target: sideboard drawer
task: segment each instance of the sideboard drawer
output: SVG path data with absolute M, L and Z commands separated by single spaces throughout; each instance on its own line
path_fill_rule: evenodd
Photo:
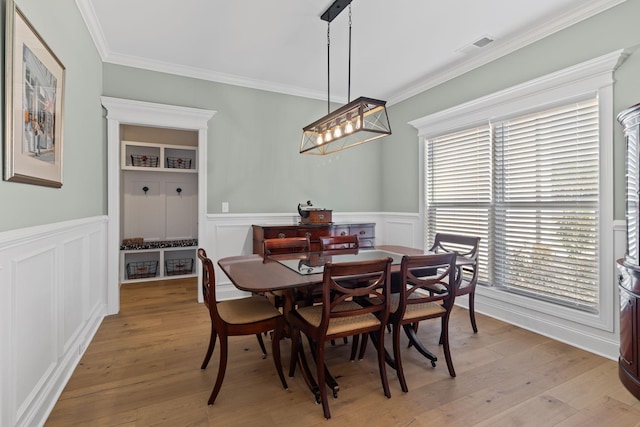
M 349 225 L 337 225 L 333 226 L 331 231 L 331 235 L 338 236 L 342 236 L 351 234 L 350 233 L 350 229 Z
M 375 247 L 375 239 L 364 239 L 360 238 L 359 241 L 359 247 L 362 248 L 371 248 Z
M 365 225 L 364 226 L 350 227 L 350 234 L 355 235 L 353 234 L 358 235 L 358 236 L 360 240 L 365 239 L 371 239 L 375 237 L 375 226 L 371 226 Z

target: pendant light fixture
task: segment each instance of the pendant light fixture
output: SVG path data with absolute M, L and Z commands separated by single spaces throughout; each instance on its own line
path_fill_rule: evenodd
M 386 108 L 386 101 L 363 97 L 350 101 L 351 53 L 351 0 L 335 0 L 331 6 L 322 14 L 321 19 L 327 22 L 327 93 L 328 114 L 316 121 L 303 128 L 302 142 L 300 148 L 300 153 L 322 155 L 335 152 L 389 135 L 391 131 Z M 348 87 L 348 103 L 331 113 L 330 108 L 330 24 L 342 11 L 347 6 L 349 6 L 349 52 Z

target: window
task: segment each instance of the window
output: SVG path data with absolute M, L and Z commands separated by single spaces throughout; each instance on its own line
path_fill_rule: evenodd
M 598 300 L 598 170 L 598 99 L 592 98 L 586 100 L 507 119 L 428 140 L 426 152 L 426 227 L 427 241 L 432 241 L 436 232 L 449 232 L 476 235 L 484 242 L 480 257 L 481 280 L 495 287 L 587 311 L 596 311 Z
M 425 248 L 429 247 L 437 231 L 471 234 L 481 237 L 480 260 L 480 282 L 479 297 L 489 304 L 486 308 L 498 316 L 529 324 L 534 320 L 542 327 L 552 325 L 571 325 L 582 330 L 592 327 L 613 332 L 614 322 L 613 169 L 613 71 L 627 54 L 617 51 L 493 94 L 412 121 L 422 144 L 424 181 L 421 204 L 424 221 Z

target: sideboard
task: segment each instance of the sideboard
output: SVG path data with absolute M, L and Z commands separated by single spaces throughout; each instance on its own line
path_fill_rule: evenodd
M 320 246 L 319 237 L 330 235 L 351 235 L 355 234 L 359 236 L 359 246 L 363 248 L 375 246 L 375 223 L 348 223 L 344 224 L 332 223 L 324 224 L 309 224 L 287 225 L 252 225 L 253 231 L 253 253 L 258 254 L 263 254 L 263 240 L 266 239 L 292 237 L 304 237 L 308 236 L 311 242 L 311 250 L 316 251 L 320 250 Z

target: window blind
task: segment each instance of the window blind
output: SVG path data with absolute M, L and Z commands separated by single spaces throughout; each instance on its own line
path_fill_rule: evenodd
M 598 102 L 596 98 L 504 121 L 495 126 L 494 141 L 496 151 L 494 180 L 496 188 L 494 241 L 495 253 L 495 284 L 506 289 L 591 311 L 597 309 L 597 277 L 599 162 Z
M 428 141 L 425 152 L 425 185 L 426 193 L 425 220 L 426 242 L 433 242 L 436 232 L 440 232 L 471 235 L 481 237 L 481 244 L 479 254 L 480 265 L 479 278 L 487 280 L 488 253 L 486 244 L 489 230 L 489 216 L 492 199 L 492 141 L 490 124 L 479 127 L 447 135 Z
M 598 99 L 594 98 L 537 112 L 426 140 L 425 155 L 425 229 L 427 243 L 433 241 L 436 231 L 481 236 L 480 257 L 480 282 L 509 291 L 591 312 L 597 311 L 598 293 L 598 268 L 599 122 Z

